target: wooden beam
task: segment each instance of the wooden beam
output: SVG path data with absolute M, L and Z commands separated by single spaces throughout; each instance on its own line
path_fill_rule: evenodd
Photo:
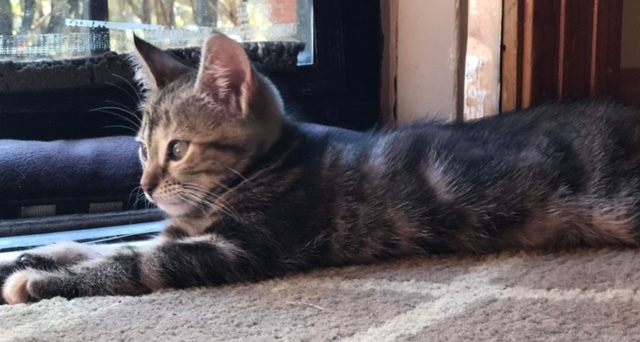
M 520 0 L 503 0 L 502 50 L 501 59 L 501 100 L 500 112 L 519 110 L 522 106 L 522 90 L 523 34 L 524 24 L 523 20 L 524 16 L 524 1 Z
M 564 99 L 580 97 L 586 97 L 589 93 L 589 88 L 591 73 L 593 24 L 594 12 L 594 0 L 561 0 L 560 14 L 558 80 L 558 99 Z
M 620 74 L 622 30 L 623 0 L 595 0 L 593 18 L 593 26 L 591 60 L 591 69 L 589 85 L 589 94 L 594 97 L 598 97 L 608 95 L 618 95 L 620 90 Z
M 558 73 L 559 41 L 558 37 L 560 24 L 560 0 L 525 0 L 524 16 L 523 49 L 523 83 L 522 87 L 523 97 L 523 108 L 542 103 L 557 100 L 558 96 Z
M 397 60 L 398 56 L 397 41 L 398 4 L 396 0 L 381 0 L 380 4 L 381 8 L 381 21 L 383 33 L 383 57 L 381 75 L 381 95 L 380 99 L 381 103 L 381 121 L 384 126 L 394 126 L 397 120 L 396 106 L 397 88 L 396 90 L 397 71 Z

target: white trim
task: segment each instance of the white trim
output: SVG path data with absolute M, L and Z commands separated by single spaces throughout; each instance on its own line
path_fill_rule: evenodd
M 462 115 L 461 100 L 462 93 L 457 92 L 464 60 L 464 44 L 459 39 L 463 33 L 466 39 L 466 29 L 461 32 L 461 28 L 466 28 L 466 16 L 459 14 L 466 13 L 466 0 L 447 1 L 437 0 L 389 0 L 391 4 L 395 3 L 397 9 L 397 124 L 404 124 L 419 120 L 432 119 L 443 121 L 450 121 Z
M 16 248 L 33 247 L 68 241 L 75 241 L 90 240 L 103 242 L 116 239 L 120 237 L 157 233 L 163 230 L 166 224 L 163 220 L 159 222 L 151 222 L 111 227 L 75 230 L 63 232 L 29 235 L 12 237 L 0 238 L 0 250 Z
M 166 28 L 161 25 L 157 25 L 137 23 L 114 22 L 104 21 L 87 20 L 75 19 L 65 19 L 65 25 L 67 26 L 80 27 L 99 28 L 104 28 L 118 30 L 163 30 Z

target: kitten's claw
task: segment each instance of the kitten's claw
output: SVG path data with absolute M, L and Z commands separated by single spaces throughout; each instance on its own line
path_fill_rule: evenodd
M 29 253 L 25 253 L 18 257 L 17 263 L 25 267 L 29 267 L 34 268 L 40 270 L 53 270 L 59 267 L 52 258 L 45 256 L 34 254 Z
M 5 282 L 2 288 L 2 298 L 9 304 L 15 304 L 26 303 L 35 299 L 33 295 L 33 288 L 35 284 L 42 281 L 43 277 L 36 270 L 30 269 L 17 272 L 10 276 Z

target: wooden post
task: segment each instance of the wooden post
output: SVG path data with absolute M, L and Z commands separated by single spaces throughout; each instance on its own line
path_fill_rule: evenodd
M 502 51 L 501 61 L 502 65 L 501 74 L 501 112 L 518 110 L 522 108 L 522 83 L 523 41 L 523 34 L 524 2 L 519 0 L 503 0 Z

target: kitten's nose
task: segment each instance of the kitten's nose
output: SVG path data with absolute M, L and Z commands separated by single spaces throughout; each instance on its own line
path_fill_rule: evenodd
M 155 189 L 155 185 L 150 183 L 142 183 L 141 186 L 142 190 L 147 194 L 148 194 L 150 197 Z

